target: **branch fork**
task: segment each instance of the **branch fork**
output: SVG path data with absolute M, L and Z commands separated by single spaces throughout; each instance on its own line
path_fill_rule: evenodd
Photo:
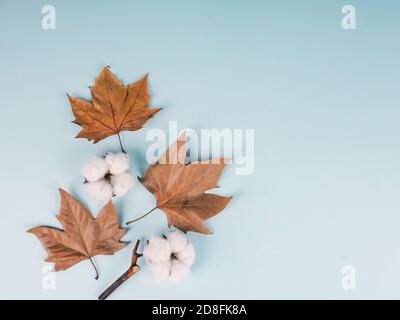
M 120 286 L 127 280 L 138 272 L 139 272 L 141 268 L 140 267 L 137 263 L 137 260 L 143 255 L 137 252 L 140 242 L 138 239 L 133 250 L 132 255 L 131 264 L 128 270 L 123 274 L 113 283 L 97 298 L 100 300 L 104 300 L 110 295 Z

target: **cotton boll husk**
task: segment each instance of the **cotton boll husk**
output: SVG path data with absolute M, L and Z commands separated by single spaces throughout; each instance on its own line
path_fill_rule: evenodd
M 171 266 L 171 260 L 164 261 L 160 262 L 152 262 L 146 259 L 146 264 L 151 272 L 154 279 L 154 280 L 159 281 L 167 280 L 169 278 Z
M 171 267 L 169 279 L 172 282 L 176 282 L 185 278 L 189 275 L 190 271 L 190 268 L 186 265 L 180 261 L 176 259 L 173 259 L 171 263 Z
M 166 237 L 168 241 L 170 244 L 172 252 L 174 252 L 174 253 L 182 251 L 185 247 L 188 242 L 188 239 L 184 233 L 180 231 L 174 231 L 176 232 L 171 232 L 166 234 Z
M 88 198 L 97 201 L 101 202 L 105 202 L 112 198 L 112 186 L 104 180 L 103 179 L 98 181 L 85 183 L 84 186 L 85 193 Z
M 92 182 L 96 181 L 104 177 L 108 171 L 108 166 L 105 160 L 106 159 L 98 158 L 91 158 L 84 164 L 80 171 L 81 174 L 87 181 Z
M 113 192 L 117 197 L 121 197 L 125 195 L 129 190 L 133 188 L 134 184 L 133 183 L 133 177 L 128 173 L 124 172 L 124 173 L 117 175 L 111 175 L 111 183 L 113 188 Z
M 105 157 L 105 160 L 109 167 L 109 169 L 110 173 L 114 175 L 118 175 L 124 172 L 129 169 L 129 159 L 126 153 L 121 153 L 116 154 L 112 153 L 107 153 Z
M 145 247 L 143 251 L 143 256 L 147 259 L 155 263 L 169 260 L 172 252 L 171 249 L 169 242 L 165 239 L 160 237 L 150 237 L 149 242 Z
M 190 242 L 188 242 L 182 251 L 175 253 L 175 255 L 181 262 L 190 267 L 194 263 L 195 259 L 195 250 L 193 244 Z

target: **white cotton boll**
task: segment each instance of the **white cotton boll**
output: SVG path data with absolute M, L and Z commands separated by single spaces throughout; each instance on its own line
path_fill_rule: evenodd
M 124 172 L 129 169 L 129 159 L 127 155 L 128 154 L 122 153 L 115 154 L 111 153 L 107 153 L 105 157 L 105 160 L 109 167 L 109 170 L 111 174 L 116 175 L 120 174 Z
M 192 266 L 195 260 L 195 251 L 194 247 L 191 242 L 188 242 L 182 251 L 175 253 L 175 255 L 181 262 L 190 267 L 191 266 Z
M 123 174 L 115 175 L 111 175 L 111 183 L 113 188 L 113 192 L 115 196 L 120 197 L 124 196 L 129 190 L 133 188 L 134 184 L 133 183 L 133 177 L 128 173 L 121 173 Z
M 159 237 L 150 237 L 149 242 L 145 247 L 143 251 L 143 255 L 144 257 L 152 262 L 157 262 L 166 261 L 171 258 L 170 257 L 172 252 L 171 253 L 171 248 L 169 243 L 166 239 Z
M 91 158 L 85 163 L 81 169 L 80 173 L 87 181 L 92 182 L 96 181 L 104 177 L 108 171 L 108 166 L 104 158 Z
M 176 232 L 171 232 L 166 234 L 166 237 L 168 241 L 170 244 L 172 252 L 179 252 L 183 250 L 188 242 L 188 239 L 184 233 L 180 231 L 174 231 Z
M 103 179 L 98 181 L 85 183 L 84 186 L 85 193 L 88 198 L 99 202 L 105 202 L 112 198 L 112 186 L 104 180 Z
M 185 278 L 189 275 L 190 271 L 190 268 L 179 260 L 173 259 L 171 263 L 171 267 L 169 279 L 172 282 L 176 282 Z
M 169 278 L 171 266 L 171 260 L 164 261 L 160 262 L 152 262 L 146 259 L 146 264 L 151 272 L 154 279 L 154 280 L 159 281 L 167 280 Z

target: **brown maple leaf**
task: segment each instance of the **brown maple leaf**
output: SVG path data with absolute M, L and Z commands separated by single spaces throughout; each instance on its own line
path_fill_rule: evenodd
M 125 247 L 129 243 L 120 242 L 120 238 L 125 234 L 125 230 L 120 228 L 118 218 L 114 207 L 111 200 L 101 209 L 96 220 L 91 216 L 89 212 L 83 205 L 64 190 L 59 189 L 61 197 L 61 208 L 57 218 L 64 228 L 64 230 L 51 227 L 36 227 L 26 231 L 38 237 L 48 254 L 46 261 L 55 263 L 54 267 L 54 271 L 58 271 L 65 270 L 83 260 L 88 259 L 93 263 L 91 258 L 97 255 L 111 255 Z M 96 271 L 96 278 L 98 278 L 97 269 Z
M 154 195 L 157 201 L 156 208 L 161 209 L 167 215 L 168 223 L 185 232 L 192 231 L 205 234 L 211 233 L 204 225 L 203 221 L 217 214 L 223 210 L 232 197 L 226 197 L 204 192 L 217 187 L 217 183 L 221 173 L 225 165 L 226 159 L 215 159 L 204 161 L 196 161 L 185 165 L 185 135 L 183 134 L 160 158 L 156 163 L 151 165 L 144 174 L 143 178 L 139 178 L 140 182 Z M 137 220 L 137 219 L 128 222 L 128 224 Z
M 155 115 L 160 109 L 154 108 L 149 110 L 148 106 L 150 98 L 148 92 L 147 79 L 147 75 L 132 84 L 125 86 L 112 74 L 108 67 L 105 67 L 96 79 L 94 86 L 90 87 L 93 102 L 88 101 L 67 95 L 69 99 L 75 119 L 73 122 L 81 126 L 83 128 L 75 138 L 85 138 L 95 143 L 111 135 L 118 135 L 120 140 L 120 131 L 135 131 L 143 127 L 147 120 Z

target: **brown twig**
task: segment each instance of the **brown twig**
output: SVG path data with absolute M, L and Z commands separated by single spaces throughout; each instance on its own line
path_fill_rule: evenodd
M 149 211 L 145 214 L 140 217 L 133 220 L 131 220 L 127 222 L 126 221 L 126 225 L 128 225 L 141 219 L 145 217 L 158 208 L 159 207 L 155 207 Z
M 132 255 L 131 264 L 128 270 L 123 274 L 113 283 L 97 298 L 100 300 L 104 300 L 112 293 L 121 285 L 127 280 L 141 270 L 140 269 L 140 268 L 137 264 L 137 260 L 143 255 L 138 253 L 137 252 L 140 242 L 138 239 L 133 250 Z

